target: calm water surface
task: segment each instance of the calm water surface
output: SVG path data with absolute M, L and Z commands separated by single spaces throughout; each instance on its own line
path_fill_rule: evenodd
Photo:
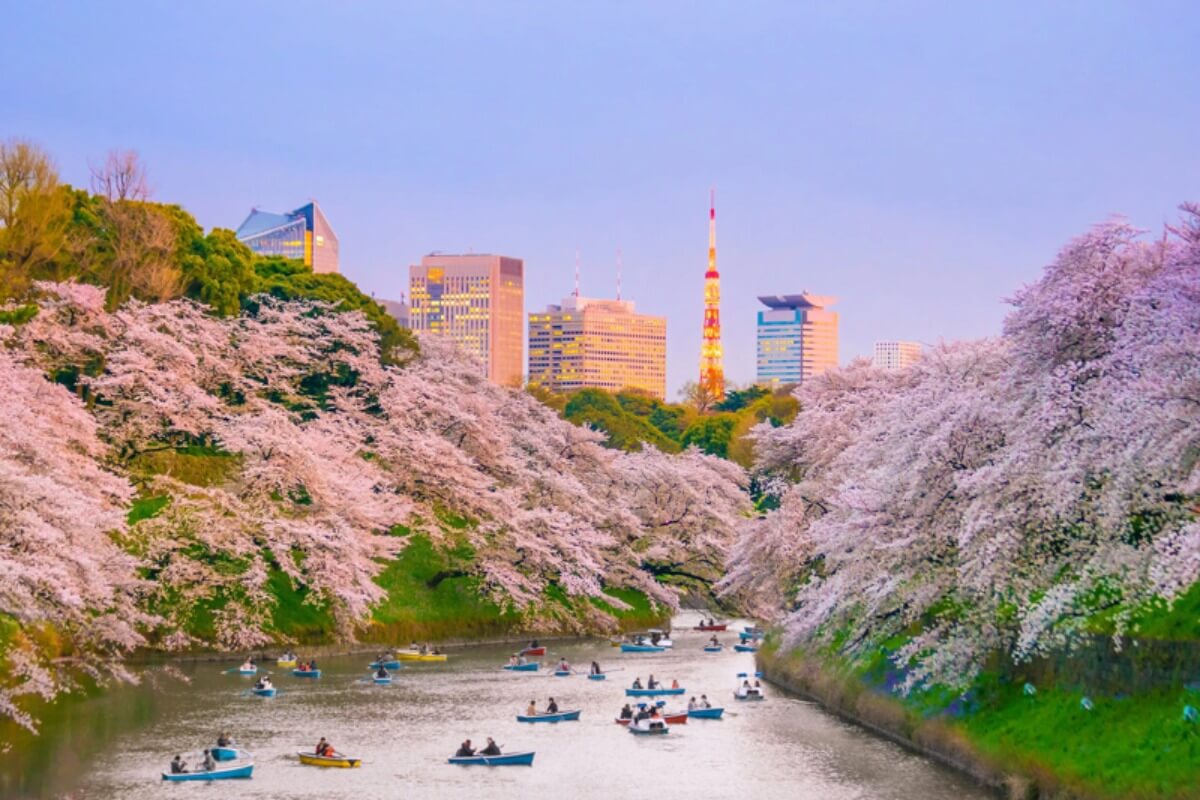
M 316 681 L 292 678 L 285 670 L 277 670 L 278 697 L 266 699 L 242 695 L 252 679 L 225 674 L 214 664 L 185 665 L 191 685 L 170 681 L 121 690 L 78 704 L 68 716 L 52 721 L 34 750 L 16 754 L 0 772 L 0 792 L 14 797 L 133 798 L 394 798 L 404 794 L 439 797 L 612 799 L 647 794 L 657 800 L 740 797 L 830 800 L 981 800 L 992 795 L 959 775 L 828 715 L 815 706 L 769 687 L 766 702 L 740 705 L 731 698 L 736 672 L 753 670 L 752 654 L 703 654 L 704 635 L 687 631 L 697 619 L 686 615 L 676 621 L 675 649 L 662 654 L 621 654 L 605 642 L 550 643 L 546 663 L 561 655 L 583 668 L 594 658 L 607 670 L 621 669 L 602 682 L 499 670 L 511 648 L 483 647 L 453 652 L 447 665 L 408 665 L 389 687 L 362 683 L 368 658 L 353 656 L 321 660 L 324 676 Z M 728 710 L 720 721 L 692 720 L 663 737 L 635 737 L 612 722 L 624 701 L 623 686 L 652 672 L 663 682 L 678 679 L 688 695 L 707 695 Z M 175 753 L 209 747 L 220 729 L 229 729 L 256 761 L 252 780 L 167 785 L 158 777 Z M 444 763 L 464 737 L 480 744 L 490 734 L 508 751 L 536 750 L 534 767 L 455 767 Z M 325 770 L 300 765 L 293 754 L 322 736 L 365 763 L 357 770 Z M 552 694 L 563 709 L 582 708 L 580 722 L 522 725 L 514 720 L 532 698 L 542 707 Z M 727 645 L 737 634 L 722 634 Z

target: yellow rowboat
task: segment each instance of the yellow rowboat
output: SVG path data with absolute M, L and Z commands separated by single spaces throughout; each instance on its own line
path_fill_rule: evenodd
M 297 754 L 301 763 L 314 766 L 338 768 L 356 768 L 361 766 L 361 759 L 338 754 L 331 757 L 321 756 L 309 752 L 299 751 Z
M 294 668 L 297 664 L 297 659 L 286 660 L 288 659 L 277 659 L 277 667 L 289 667 Z
M 395 655 L 398 660 L 404 661 L 427 662 L 443 662 L 447 660 L 447 654 L 424 654 L 409 652 L 401 652 Z

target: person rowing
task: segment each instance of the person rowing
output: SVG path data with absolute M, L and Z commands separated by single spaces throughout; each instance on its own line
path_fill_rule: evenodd
M 489 756 L 496 756 L 501 755 L 501 749 L 494 741 L 492 737 L 487 737 L 487 745 L 483 749 L 479 751 L 478 755 Z
M 569 662 L 564 658 L 560 660 L 557 671 L 566 672 L 571 672 L 571 666 Z
M 375 674 L 376 679 L 385 679 L 391 676 L 386 668 L 381 664 Z
M 188 772 L 188 766 L 186 761 L 181 754 L 177 754 L 170 764 L 170 769 L 173 774 L 180 774 Z
M 679 689 L 680 687 L 677 679 L 673 679 L 672 681 L 671 688 L 674 689 Z
M 559 709 L 557 704 L 554 698 L 550 696 L 546 712 L 548 714 L 554 714 L 558 713 Z
M 640 679 L 640 676 L 634 678 L 634 680 L 631 686 L 632 689 L 638 690 L 642 690 L 643 686 Z
M 321 737 L 314 750 L 315 754 L 322 757 L 333 757 L 336 752 L 332 744 L 327 741 L 326 737 Z
M 534 700 L 531 700 L 527 708 L 526 712 L 526 716 L 533 717 L 538 715 L 536 708 L 536 704 Z
M 702 708 L 712 708 L 711 704 L 707 698 L 706 694 L 701 694 L 700 704 Z
M 471 746 L 471 741 L 468 739 L 463 742 L 455 753 L 455 757 L 463 758 L 464 757 L 472 757 L 475 755 L 475 751 Z
M 647 686 L 648 689 L 653 690 L 658 689 L 660 685 L 651 673 L 648 679 Z
M 634 722 L 637 723 L 649 718 L 650 714 L 645 704 L 639 704 L 639 710 L 634 717 Z
M 269 676 L 264 675 L 257 680 L 256 689 L 261 690 L 265 690 L 273 688 L 272 682 Z
M 622 709 L 620 713 L 620 719 L 625 720 L 629 720 L 633 718 L 633 712 L 631 706 L 627 702 Z
M 223 748 L 233 746 L 233 740 L 228 732 L 222 732 L 217 738 L 217 746 Z
M 591 661 L 590 674 L 593 675 L 599 675 L 603 674 L 601 670 L 600 666 L 597 661 Z
M 690 711 L 696 710 L 700 707 L 695 697 L 689 698 L 688 709 Z
M 251 659 L 246 659 L 243 663 L 239 669 L 244 672 L 248 672 L 255 671 L 256 667 Z
M 716 647 L 720 646 L 720 642 L 714 633 L 710 640 L 710 645 Z
M 209 748 L 203 751 L 203 757 L 204 755 L 202 766 L 205 771 L 213 771 L 216 767 L 216 763 Z

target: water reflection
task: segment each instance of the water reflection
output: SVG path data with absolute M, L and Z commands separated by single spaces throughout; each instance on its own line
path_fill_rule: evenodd
M 703 654 L 704 635 L 687 631 L 696 619 L 686 616 L 677 619 L 674 649 L 661 654 L 621 654 L 603 642 L 550 643 L 546 664 L 563 656 L 582 669 L 594 659 L 613 672 L 607 681 L 501 671 L 510 648 L 493 647 L 454 651 L 448 664 L 409 664 L 388 687 L 361 682 L 369 657 L 322 658 L 323 679 L 308 682 L 277 671 L 278 696 L 272 700 L 242 695 L 252 679 L 224 674 L 213 664 L 185 665 L 193 683 L 124 689 L 75 707 L 70 714 L 51 721 L 44 737 L 0 770 L 20 765 L 21 775 L 6 774 L 8 793 L 19 797 L 144 798 L 214 796 L 246 798 L 394 798 L 402 792 L 437 797 L 521 798 L 565 795 L 574 800 L 623 797 L 645 792 L 658 799 L 709 797 L 954 800 L 991 797 L 988 793 L 951 772 L 769 687 L 767 702 L 737 705 L 731 696 L 736 672 L 753 670 L 752 654 Z M 625 700 L 622 687 L 651 672 L 666 683 L 675 678 L 689 691 L 671 707 L 683 707 L 688 696 L 703 693 L 728 710 L 721 721 L 692 720 L 664 737 L 634 737 L 612 722 Z M 165 785 L 157 778 L 175 752 L 209 746 L 221 729 L 229 730 L 256 758 L 255 776 L 250 781 Z M 490 735 L 507 750 L 536 750 L 533 768 L 455 768 L 444 762 L 465 737 L 481 743 Z M 299 765 L 294 751 L 311 747 L 321 735 L 365 763 L 358 770 L 325 770 Z M 514 719 L 534 699 L 541 708 L 552 694 L 562 708 L 583 708 L 580 722 L 528 725 Z

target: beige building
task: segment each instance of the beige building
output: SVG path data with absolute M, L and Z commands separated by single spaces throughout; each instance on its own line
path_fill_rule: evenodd
M 409 327 L 413 332 L 446 336 L 482 362 L 487 378 L 497 384 L 518 386 L 522 381 L 523 331 L 523 260 L 495 255 L 450 255 L 432 254 L 422 258 L 421 264 L 410 266 L 409 303 Z
M 666 318 L 636 313 L 634 302 L 628 301 L 584 298 L 574 295 L 540 313 L 529 314 L 529 383 L 556 392 L 568 392 L 587 387 L 618 391 L 624 389 L 642 390 L 661 400 L 666 398 Z
M 757 317 L 757 348 L 756 379 L 759 384 L 774 386 L 800 383 L 838 366 L 838 313 L 827 309 L 837 301 L 834 297 L 814 295 L 806 292 L 796 295 L 758 297 L 767 310 L 759 310 Z
M 873 362 L 875 366 L 883 369 L 894 370 L 904 369 L 919 360 L 922 354 L 922 348 L 919 343 L 908 341 L 882 341 L 874 343 L 874 353 Z

